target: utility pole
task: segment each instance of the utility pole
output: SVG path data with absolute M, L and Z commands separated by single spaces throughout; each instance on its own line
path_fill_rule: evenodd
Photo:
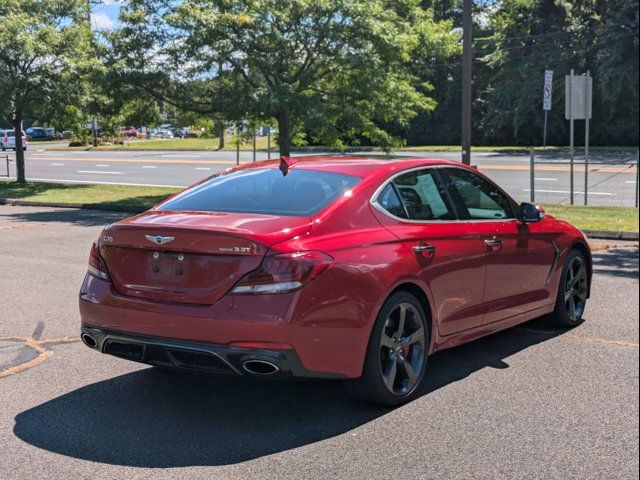
M 472 49 L 472 0 L 464 0 L 463 11 L 463 50 L 462 73 L 462 130 L 461 134 L 462 152 L 462 163 L 470 166 L 471 160 L 471 136 L 472 114 L 471 110 L 472 102 L 472 58 L 473 54 Z

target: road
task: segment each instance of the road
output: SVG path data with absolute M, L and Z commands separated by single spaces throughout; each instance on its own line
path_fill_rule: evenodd
M 28 179 L 36 181 L 57 181 L 91 183 L 137 184 L 171 186 L 187 186 L 218 171 L 236 165 L 236 152 L 190 152 L 54 151 L 27 150 L 26 170 Z M 636 181 L 635 166 L 630 164 L 612 165 L 595 165 L 591 167 L 589 183 L 589 205 L 635 206 Z M 517 201 L 529 201 L 531 196 L 531 181 L 528 155 L 475 152 L 472 158 L 474 164 L 507 190 Z M 535 179 L 536 201 L 544 203 L 568 203 L 570 195 L 569 167 L 565 165 L 545 164 L 536 167 Z M 398 152 L 398 156 L 408 156 L 459 160 L 460 154 L 455 152 Z M 584 195 L 584 175 L 581 169 L 577 168 L 575 188 L 576 203 L 582 203 Z M 240 163 L 251 162 L 253 158 L 252 152 L 241 152 Z M 259 151 L 255 157 L 259 160 L 268 158 L 266 153 Z M 10 177 L 15 177 L 15 164 L 9 163 Z M 0 164 L 0 175 L 2 175 L 4 166 Z M 14 154 L 9 152 L 9 158 L 13 160 Z
M 379 409 L 356 403 L 345 396 L 338 383 L 322 381 L 291 382 L 262 382 L 164 372 L 94 352 L 78 342 L 77 293 L 86 268 L 89 246 L 104 224 L 119 219 L 119 214 L 95 211 L 0 206 L 0 371 L 12 373 L 0 377 L 0 478 L 11 479 L 246 479 L 370 479 L 374 478 L 431 479 L 632 479 L 638 477 L 638 244 L 596 253 L 594 287 L 584 324 L 571 331 L 555 330 L 542 319 L 431 357 L 427 381 L 418 399 L 398 409 Z

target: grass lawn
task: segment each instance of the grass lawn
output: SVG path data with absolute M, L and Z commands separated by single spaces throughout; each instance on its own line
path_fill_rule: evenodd
M 156 204 L 166 197 L 179 190 L 171 187 L 151 187 L 115 185 L 43 183 L 29 183 L 22 185 L 12 182 L 0 181 L 0 198 L 59 203 L 81 204 L 109 210 L 142 211 Z M 617 207 L 597 207 L 550 205 L 544 205 L 547 212 L 584 230 L 606 230 L 632 232 L 639 232 L 638 216 L 638 209 Z
M 123 145 L 113 145 L 94 147 L 78 147 L 56 146 L 46 149 L 52 151 L 79 150 L 118 151 L 217 151 L 219 142 L 217 138 L 210 139 L 186 138 L 185 139 L 129 140 Z M 424 146 L 412 146 L 404 147 L 394 150 L 395 152 L 410 151 L 451 152 L 459 152 L 462 147 L 455 145 L 428 145 Z M 520 146 L 473 146 L 473 152 L 529 153 L 529 148 Z M 637 147 L 591 147 L 593 153 L 599 150 L 608 151 L 624 151 L 637 150 Z M 267 136 L 262 137 L 256 137 L 256 151 L 267 151 Z M 226 137 L 224 151 L 236 151 L 236 145 L 232 137 Z M 240 146 L 240 151 L 251 151 L 253 147 L 251 138 L 244 140 Z M 321 151 L 324 147 L 303 147 L 298 149 L 293 146 L 293 151 L 311 149 Z M 561 150 L 566 150 L 568 147 L 555 147 L 551 146 L 546 149 L 551 152 Z M 278 149 L 275 139 L 271 138 L 271 150 L 276 153 Z M 358 147 L 359 150 L 380 150 L 373 147 Z M 333 150 L 328 147 L 324 150 Z
M 0 181 L 0 198 L 44 202 L 79 204 L 86 205 L 107 210 L 128 211 L 143 211 L 158 203 L 165 198 L 179 190 L 171 187 L 148 187 L 117 185 L 82 184 L 42 183 L 29 183 L 22 185 L 15 182 Z
M 219 143 L 217 138 L 210 139 L 190 138 L 181 139 L 177 138 L 175 139 L 141 140 L 136 140 L 126 141 L 124 145 L 114 145 L 100 146 L 95 148 L 91 147 L 71 147 L 61 146 L 53 147 L 46 149 L 51 151 L 62 150 L 86 150 L 88 149 L 100 151 L 191 151 L 217 151 Z M 266 137 L 256 137 L 256 149 L 259 151 L 266 151 L 268 142 Z M 232 138 L 227 136 L 224 151 L 236 151 L 236 145 Z M 248 139 L 240 144 L 240 150 L 245 151 L 250 151 L 253 147 L 252 140 Z M 277 151 L 277 144 L 272 137 L 271 145 L 272 151 Z
M 565 220 L 579 228 L 585 230 L 602 230 L 632 232 L 638 232 L 639 228 L 638 209 L 634 208 L 616 207 L 600 207 L 557 205 L 544 205 L 546 211 L 557 218 Z

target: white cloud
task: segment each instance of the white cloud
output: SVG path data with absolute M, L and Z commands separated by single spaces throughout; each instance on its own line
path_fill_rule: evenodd
M 92 13 L 91 18 L 91 22 L 94 27 L 102 29 L 108 29 L 113 28 L 115 24 L 114 20 L 104 13 L 96 12 L 97 13 Z

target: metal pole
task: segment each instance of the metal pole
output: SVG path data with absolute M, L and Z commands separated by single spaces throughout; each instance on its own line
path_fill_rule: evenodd
M 531 203 L 535 203 L 535 157 L 534 148 L 530 148 L 530 199 Z
M 462 163 L 468 165 L 471 163 L 471 125 L 472 85 L 472 0 L 464 0 L 463 11 L 463 50 L 462 73 L 462 130 L 461 134 L 462 146 Z
M 635 206 L 637 209 L 639 205 L 640 189 L 639 191 L 640 179 L 640 156 L 638 153 L 636 156 L 636 169 L 635 202 Z
M 254 129 L 253 134 L 253 147 L 252 145 L 253 153 L 253 162 L 257 161 L 256 160 L 256 133 Z
M 271 128 L 269 125 L 267 132 L 267 151 L 268 159 L 271 159 Z
M 587 70 L 585 84 L 586 82 L 585 89 L 585 160 L 584 183 L 584 206 L 588 205 L 588 188 L 589 166 L 589 118 L 591 113 L 589 108 L 590 88 L 590 72 L 591 71 Z
M 574 203 L 574 123 L 572 107 L 572 88 L 574 72 L 574 69 L 571 69 L 570 75 L 569 86 L 569 99 L 570 129 L 570 204 L 573 205 Z
M 236 164 L 239 165 L 240 163 L 240 142 L 239 133 L 236 137 L 235 142 L 236 140 Z
M 543 150 L 546 150 L 547 134 L 548 113 L 548 110 L 545 110 L 544 115 L 544 122 L 543 141 Z

